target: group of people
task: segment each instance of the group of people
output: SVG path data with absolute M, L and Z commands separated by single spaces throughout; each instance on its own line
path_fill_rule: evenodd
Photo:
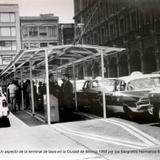
M 59 86 L 57 81 L 55 80 L 53 75 L 49 75 L 49 82 L 50 94 L 54 96 L 58 99 L 59 106 L 60 116 L 63 120 L 68 120 L 72 118 L 72 113 L 73 109 L 72 98 L 73 86 L 69 79 L 69 74 L 64 74 L 64 76 L 62 78 L 62 82 L 61 86 Z
M 61 87 L 55 79 L 52 73 L 49 76 L 49 89 L 50 95 L 51 95 L 57 98 L 59 108 L 60 116 L 61 118 L 66 119 L 71 118 L 71 116 L 73 109 L 73 103 L 72 98 L 73 86 L 69 79 L 69 74 L 64 74 L 62 78 L 62 82 Z M 22 88 L 18 83 L 18 81 L 14 80 L 8 85 L 7 90 L 7 96 L 8 102 L 10 105 L 10 110 L 14 111 L 19 110 L 20 110 L 21 102 L 21 92 L 23 89 L 24 101 L 24 109 L 31 109 L 31 87 L 30 80 L 27 80 L 23 83 Z M 46 85 L 42 84 L 42 82 L 39 82 L 38 87 L 33 83 L 33 89 L 34 103 L 35 109 L 39 107 L 43 110 L 44 109 L 43 100 L 43 95 L 47 94 L 46 93 Z

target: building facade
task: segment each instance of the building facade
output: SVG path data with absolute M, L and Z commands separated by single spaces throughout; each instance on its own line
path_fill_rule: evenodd
M 72 23 L 60 23 L 59 26 L 59 43 L 60 45 L 67 44 L 72 44 L 74 40 L 74 31 L 75 33 L 74 28 L 74 24 Z
M 21 48 L 20 35 L 20 30 L 19 13 L 19 9 L 18 4 L 0 4 L 0 70 L 4 69 L 5 66 L 8 65 L 15 55 L 19 52 Z
M 34 17 L 22 17 L 20 18 L 21 34 L 21 40 L 22 48 L 23 50 L 28 49 L 43 47 L 46 47 L 50 45 L 54 46 L 59 44 L 59 31 L 58 27 L 59 23 L 59 19 L 58 17 L 53 15 L 54 14 L 41 14 L 40 16 Z
M 105 65 L 106 71 L 105 73 L 106 77 L 114 77 L 126 75 L 134 71 L 141 71 L 144 73 L 149 73 L 160 70 L 160 10 L 159 12 L 160 5 L 160 1 L 156 0 L 96 0 L 74 0 L 74 8 L 75 14 L 74 18 L 76 27 L 76 41 L 82 43 L 89 44 L 110 46 L 117 47 L 125 47 L 127 51 L 123 53 L 105 57 Z M 100 68 L 99 62 L 97 59 L 95 63 L 94 60 L 89 63 L 87 63 L 85 68 L 88 70 L 87 75 L 94 71 L 98 76 L 100 72 L 98 68 Z

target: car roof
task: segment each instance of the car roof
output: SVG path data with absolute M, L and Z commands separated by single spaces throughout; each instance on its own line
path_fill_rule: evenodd
M 103 80 L 101 79 L 89 79 L 85 81 L 91 82 L 93 81 L 97 81 L 101 82 Z M 109 80 L 115 80 L 119 78 L 104 78 L 104 81 Z
M 122 80 L 126 82 L 127 83 L 133 80 L 141 79 L 145 78 L 156 77 L 160 77 L 160 74 L 144 74 L 140 75 L 131 76 L 133 75 L 131 75 L 117 78 L 120 80 Z

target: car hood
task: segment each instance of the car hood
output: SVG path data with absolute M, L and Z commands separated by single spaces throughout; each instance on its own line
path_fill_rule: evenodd
M 129 97 L 137 98 L 146 97 L 147 99 L 148 95 L 148 93 L 152 90 L 138 90 L 136 91 L 121 91 L 120 90 L 119 95 Z

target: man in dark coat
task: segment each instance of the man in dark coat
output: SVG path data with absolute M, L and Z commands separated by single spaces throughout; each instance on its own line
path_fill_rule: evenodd
M 69 74 L 65 74 L 64 77 L 64 82 L 62 86 L 63 103 L 64 107 L 63 105 L 64 111 L 64 119 L 65 119 L 69 120 L 72 116 L 73 107 L 72 104 L 72 96 L 73 98 L 72 94 L 73 90 L 73 86 L 69 79 Z
M 50 94 L 51 94 L 57 98 L 59 98 L 60 87 L 59 86 L 57 82 L 54 78 L 53 74 L 50 74 L 49 77 L 49 82 Z

